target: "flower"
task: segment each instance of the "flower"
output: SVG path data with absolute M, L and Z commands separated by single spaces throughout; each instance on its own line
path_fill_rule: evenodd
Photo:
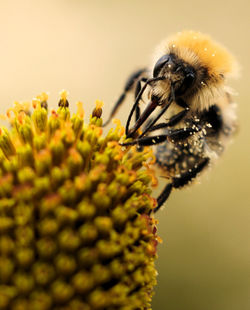
M 149 309 L 156 279 L 155 261 L 157 244 L 159 240 L 156 231 L 156 220 L 150 215 L 157 202 L 150 195 L 151 191 L 150 184 L 155 182 L 150 162 L 154 159 L 151 150 L 146 148 L 141 152 L 137 152 L 135 147 L 127 148 L 120 146 L 119 141 L 124 135 L 124 129 L 116 119 L 116 128 L 109 131 L 106 136 L 102 135 L 102 103 L 98 101 L 88 124 L 84 124 L 84 113 L 81 102 L 77 103 L 78 111 L 71 116 L 66 92 L 62 91 L 58 111 L 48 112 L 47 94 L 43 93 L 33 100 L 33 112 L 25 105 L 16 103 L 14 108 L 7 110 L 7 119 L 10 124 L 10 129 L 2 127 L 0 131 L 0 309 L 22 310 L 77 309 Z

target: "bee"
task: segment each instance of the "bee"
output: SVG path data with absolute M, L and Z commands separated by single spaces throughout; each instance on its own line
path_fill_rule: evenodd
M 197 176 L 214 162 L 221 154 L 228 143 L 237 126 L 235 110 L 236 106 L 232 98 L 233 92 L 227 85 L 227 78 L 237 76 L 238 66 L 233 56 L 221 45 L 202 33 L 193 31 L 183 31 L 163 41 L 156 50 L 153 59 L 153 65 L 149 68 L 139 70 L 132 74 L 126 84 L 123 92 L 115 104 L 105 125 L 110 121 L 124 101 L 127 93 L 133 91 L 135 95 L 135 100 L 128 116 L 126 127 L 126 138 L 132 138 L 127 142 L 123 143 L 122 146 L 136 145 L 140 147 L 152 145 L 156 159 L 156 166 L 168 181 L 157 200 L 157 206 L 154 211 L 158 211 L 168 198 L 173 188 L 181 188 L 195 180 Z M 146 106 L 141 113 L 141 105 L 146 102 Z M 131 127 L 131 120 L 135 115 L 135 122 Z

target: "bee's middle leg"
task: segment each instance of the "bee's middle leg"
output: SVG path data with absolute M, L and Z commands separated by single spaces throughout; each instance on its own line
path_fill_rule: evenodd
M 202 129 L 198 127 L 186 127 L 188 128 L 183 128 L 174 130 L 170 130 L 166 133 L 168 134 L 158 135 L 152 136 L 140 137 L 129 142 L 122 143 L 121 145 L 124 146 L 136 145 L 141 146 L 149 146 L 158 144 L 162 143 L 168 139 L 171 141 L 181 141 L 185 140 L 193 134 L 198 132 Z

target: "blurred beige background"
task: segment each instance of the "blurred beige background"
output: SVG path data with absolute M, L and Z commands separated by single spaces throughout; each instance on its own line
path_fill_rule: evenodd
M 181 191 L 174 192 L 169 200 L 166 208 L 157 215 L 160 220 L 159 232 L 164 242 L 159 248 L 158 271 L 158 284 L 153 302 L 153 310 L 223 310 L 250 310 L 250 194 L 249 178 L 250 170 L 250 120 L 249 88 L 250 74 L 250 43 L 249 39 L 250 23 L 250 5 L 248 0 L 173 1 L 105 0 L 96 1 L 92 0 L 21 0 L 4 1 L 0 0 L 0 112 L 4 112 L 14 100 L 29 100 L 42 91 L 48 91 L 50 95 L 50 106 L 56 106 L 59 91 L 63 88 L 69 89 L 71 105 L 77 100 L 82 100 L 87 114 L 91 111 L 95 99 L 105 100 L 105 116 L 122 89 L 125 79 L 130 72 L 148 63 L 155 45 L 169 34 L 188 28 L 208 33 L 228 47 L 237 56 L 242 68 L 242 79 L 231 84 L 238 92 L 240 130 L 233 144 L 210 174 L 202 179 L 202 183 Z M 124 123 L 132 99 L 119 115 Z

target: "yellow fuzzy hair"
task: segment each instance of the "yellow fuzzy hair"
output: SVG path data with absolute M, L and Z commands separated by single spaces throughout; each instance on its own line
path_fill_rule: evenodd
M 236 76 L 238 72 L 238 66 L 234 58 L 227 50 L 227 49 L 217 42 L 212 40 L 208 35 L 205 35 L 199 32 L 191 31 L 184 31 L 176 34 L 168 39 L 168 44 L 169 48 L 178 50 L 178 55 L 180 52 L 182 59 L 187 58 L 187 54 L 185 51 L 186 49 L 196 54 L 203 65 L 208 69 L 208 73 L 212 75 L 216 75 L 220 74 L 227 75 Z M 185 49 L 182 48 L 185 47 Z

